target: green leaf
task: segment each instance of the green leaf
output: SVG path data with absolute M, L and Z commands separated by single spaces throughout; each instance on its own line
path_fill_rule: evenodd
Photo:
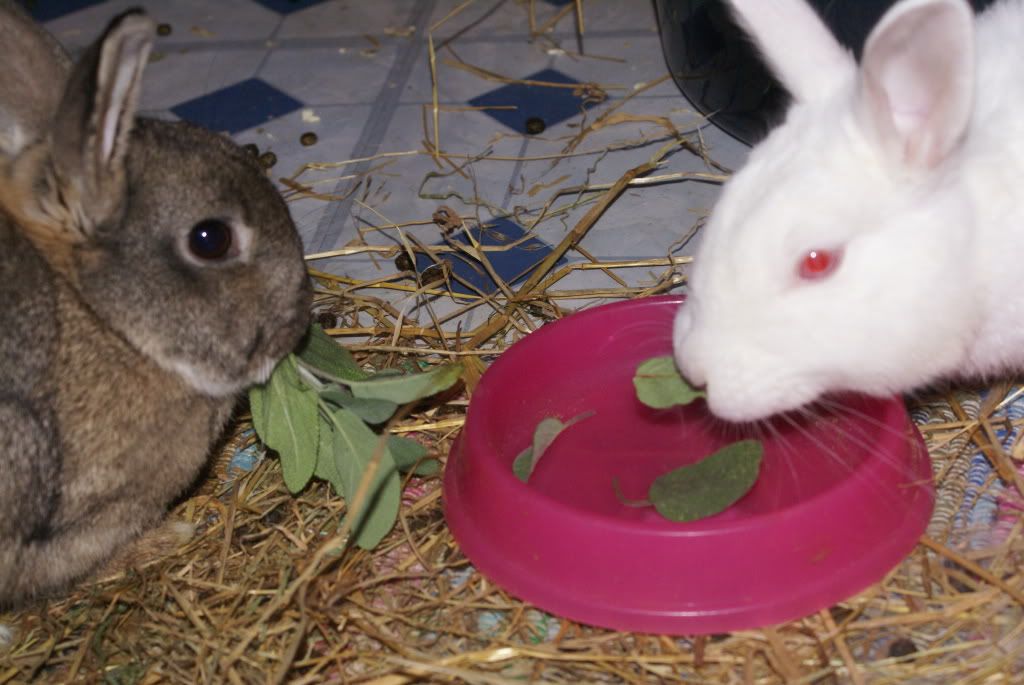
M 394 413 L 398 406 L 397 404 L 388 400 L 357 397 L 343 387 L 333 386 L 321 392 L 320 397 L 324 400 L 336 406 L 348 409 L 357 415 L 366 422 L 372 424 L 380 424 L 386 422 Z
M 424 446 L 412 439 L 391 435 L 388 439 L 388 446 L 399 471 L 404 472 L 412 471 L 417 476 L 434 476 L 440 471 L 440 462 L 436 459 L 422 459 L 428 454 L 428 450 Z
M 522 482 L 527 483 L 537 464 L 554 441 L 565 429 L 593 415 L 594 411 L 588 411 L 574 417 L 565 422 L 553 417 L 549 417 L 541 420 L 535 430 L 532 445 L 521 452 L 513 462 L 513 472 Z
M 533 456 L 533 448 L 532 444 L 517 455 L 513 462 L 512 469 L 515 476 L 524 483 L 527 483 L 534 467 L 535 463 Z
M 741 498 L 753 487 L 758 475 L 763 452 L 761 442 L 754 440 L 745 440 L 728 445 L 697 463 L 685 466 L 658 477 L 649 488 L 648 497 L 659 513 L 666 518 L 675 521 L 693 521 L 722 512 Z
M 612 478 L 612 485 L 617 499 L 625 506 L 636 508 L 646 508 L 652 506 L 652 502 L 648 499 L 641 500 L 628 498 L 622 490 L 618 478 Z
M 279 363 L 262 392 L 257 392 L 254 410 L 254 425 L 265 445 L 279 453 L 285 483 L 292 493 L 300 492 L 312 477 L 316 464 L 319 437 L 318 430 L 318 408 L 316 392 L 301 383 L 297 373 L 294 357 L 289 356 Z
M 300 360 L 309 367 L 327 374 L 341 381 L 357 381 L 367 379 L 370 375 L 362 370 L 349 351 L 325 333 L 318 324 L 311 325 L 303 342 L 297 353 Z
M 388 400 L 400 405 L 433 395 L 450 387 L 460 378 L 462 371 L 461 363 L 435 367 L 422 373 L 407 375 L 386 375 L 378 374 L 366 380 L 349 382 L 346 383 L 356 397 Z
M 688 404 L 698 398 L 705 397 L 705 393 L 689 385 L 679 373 L 672 356 L 663 356 L 650 359 L 639 365 L 633 380 L 638 399 L 646 405 L 656 409 L 661 409 Z
M 321 411 L 319 425 L 319 440 L 316 466 L 313 475 L 330 483 L 338 495 L 343 496 L 344 490 L 334 451 L 335 447 L 334 425 L 324 412 Z
M 268 392 L 267 384 L 252 386 L 249 390 L 249 399 L 253 425 L 254 430 L 261 440 L 266 433 L 267 419 L 266 413 L 267 403 L 266 397 Z
M 354 413 L 343 407 L 330 412 L 328 416 L 332 426 L 334 466 L 337 470 L 335 488 L 340 490 L 349 506 L 353 504 L 356 492 L 378 446 L 379 437 Z M 368 496 L 360 511 L 349 511 L 347 515 L 353 517 L 352 528 L 356 544 L 365 549 L 372 549 L 392 528 L 397 518 L 401 495 L 401 481 L 392 455 L 385 444 L 379 465 L 371 483 Z

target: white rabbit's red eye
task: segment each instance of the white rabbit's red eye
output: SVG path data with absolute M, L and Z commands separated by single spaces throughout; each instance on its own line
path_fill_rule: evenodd
M 232 245 L 232 229 L 227 223 L 218 219 L 207 219 L 196 224 L 191 230 L 188 237 L 188 246 L 191 254 L 202 260 L 215 260 L 220 259 L 227 255 Z
M 799 266 L 799 274 L 801 278 L 810 280 L 825 277 L 833 271 L 839 262 L 839 253 L 831 250 L 817 249 L 819 250 L 810 250 L 802 259 Z

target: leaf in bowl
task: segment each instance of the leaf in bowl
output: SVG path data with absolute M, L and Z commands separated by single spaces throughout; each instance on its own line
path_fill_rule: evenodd
M 646 360 L 639 365 L 633 380 L 638 399 L 648 406 L 657 409 L 663 409 L 678 405 L 686 405 L 699 398 L 706 396 L 704 392 L 689 385 L 680 374 L 671 356 L 662 356 Z
M 593 415 L 594 411 L 588 411 L 574 417 L 565 422 L 553 417 L 549 417 L 540 421 L 534 432 L 532 445 L 521 452 L 513 462 L 513 472 L 522 482 L 526 483 L 543 455 L 558 436 L 567 428 Z
M 674 470 L 658 477 L 651 485 L 647 497 L 660 514 L 669 520 L 681 522 L 693 521 L 720 513 L 742 498 L 753 486 L 758 476 L 763 453 L 762 444 L 756 440 L 743 440 L 726 446 L 698 462 Z

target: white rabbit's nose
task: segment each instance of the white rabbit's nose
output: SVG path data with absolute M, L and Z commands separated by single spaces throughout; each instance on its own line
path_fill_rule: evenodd
M 704 388 L 706 385 L 706 377 L 702 369 L 698 364 L 694 363 L 694 357 L 687 355 L 682 355 L 677 351 L 675 355 L 676 363 L 679 370 L 692 387 L 699 388 Z
M 676 315 L 673 326 L 673 351 L 677 367 L 690 383 L 696 387 L 703 387 L 705 383 L 705 376 L 693 352 L 692 340 L 690 335 L 693 324 L 693 318 L 692 311 L 683 305 Z
M 675 349 L 677 354 L 682 347 L 683 342 L 689 334 L 693 327 L 693 311 L 688 307 L 683 304 L 676 312 L 676 317 L 673 321 L 672 326 L 672 345 Z
M 684 305 L 679 308 L 674 319 L 673 328 L 673 342 L 677 347 L 681 341 L 689 332 L 692 328 L 693 322 L 693 317 L 692 310 L 688 307 Z

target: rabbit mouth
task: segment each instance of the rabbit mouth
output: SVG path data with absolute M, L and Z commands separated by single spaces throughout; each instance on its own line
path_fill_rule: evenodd
M 779 414 L 799 409 L 815 401 L 821 393 L 821 389 L 813 384 L 794 381 L 780 382 L 777 386 L 752 383 L 748 384 L 731 384 L 727 387 L 712 380 L 707 386 L 707 403 L 711 413 L 718 418 L 731 423 L 755 423 Z
M 266 357 L 257 365 L 252 377 L 252 384 L 258 385 L 266 383 L 269 379 L 279 360 L 271 357 Z
M 251 386 L 263 384 L 268 381 L 280 357 L 264 356 L 257 361 L 249 365 L 247 371 L 239 377 L 232 377 L 184 362 L 172 362 L 172 370 L 180 376 L 191 387 L 203 394 L 212 397 L 228 397 L 239 394 Z

